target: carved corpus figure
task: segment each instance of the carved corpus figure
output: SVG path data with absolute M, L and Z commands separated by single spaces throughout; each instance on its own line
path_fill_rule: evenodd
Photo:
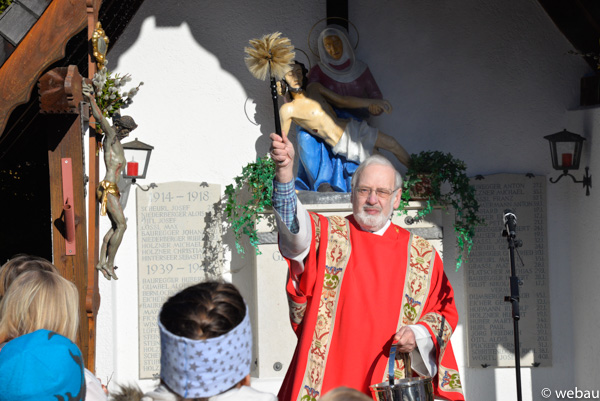
M 308 74 L 308 83 L 318 82 L 328 89 L 340 95 L 383 100 L 383 96 L 367 64 L 355 58 L 354 51 L 345 29 L 330 27 L 323 29 L 318 38 L 318 52 L 319 60 L 318 64 L 313 66 Z M 296 182 L 296 188 L 318 191 L 331 191 L 350 192 L 350 183 L 351 177 L 359 164 L 348 160 L 342 156 L 332 154 L 330 147 L 320 139 L 312 135 L 304 129 L 299 129 L 297 135 L 299 164 Z M 369 115 L 380 115 L 383 110 L 373 105 L 368 109 L 347 109 L 333 108 L 339 118 L 352 118 L 369 121 Z
M 96 103 L 92 86 L 83 82 L 83 93 L 91 105 L 93 116 L 100 125 L 104 135 L 103 144 L 106 173 L 103 180 L 99 184 L 97 191 L 97 197 L 101 204 L 101 215 L 108 215 L 111 222 L 111 228 L 104 237 L 96 269 L 100 270 L 106 279 L 118 279 L 114 271 L 116 267 L 114 263 L 115 257 L 127 227 L 123 209 L 120 203 L 120 194 L 117 184 L 126 164 L 126 160 L 121 140 L 128 136 L 130 132 L 138 126 L 130 116 L 120 116 L 115 114 L 113 118 L 113 126 L 111 126 Z
M 379 99 L 368 99 L 349 96 L 342 96 L 326 88 L 317 82 L 311 83 L 304 90 L 305 76 L 306 70 L 302 64 L 297 62 L 292 66 L 292 70 L 285 75 L 284 80 L 291 97 L 291 101 L 281 106 L 280 111 L 282 130 L 286 135 L 289 131 L 292 121 L 312 134 L 322 139 L 332 147 L 332 152 L 337 155 L 341 155 L 352 161 L 361 162 L 375 150 L 384 149 L 393 153 L 403 165 L 408 165 L 409 156 L 405 149 L 392 137 L 370 126 L 364 121 L 349 120 L 338 118 L 329 103 L 337 107 L 354 109 L 365 108 L 377 112 L 384 111 L 388 114 L 392 108 L 389 102 Z

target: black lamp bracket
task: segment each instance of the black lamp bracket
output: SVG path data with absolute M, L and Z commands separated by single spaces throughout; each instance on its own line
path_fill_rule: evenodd
M 575 183 L 582 183 L 584 188 L 586 189 L 586 196 L 589 196 L 590 191 L 589 190 L 589 189 L 592 185 L 592 179 L 590 174 L 589 176 L 589 167 L 585 167 L 585 174 L 582 179 L 583 180 L 577 180 L 572 174 L 568 173 L 567 169 L 563 170 L 563 173 L 555 179 L 551 178 L 548 180 L 552 183 L 557 183 L 562 177 L 566 176 L 570 177 L 573 181 Z
M 131 183 L 134 184 L 140 188 L 141 190 L 146 192 L 152 188 L 157 188 L 158 186 L 158 185 L 154 183 L 150 183 L 144 190 L 144 187 L 143 187 L 137 183 L 135 178 L 131 178 Z

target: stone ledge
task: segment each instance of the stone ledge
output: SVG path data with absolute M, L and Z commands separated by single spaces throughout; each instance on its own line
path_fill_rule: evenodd
M 350 193 L 334 192 L 325 192 L 303 191 L 298 191 L 297 194 L 299 200 L 305 205 L 316 205 L 339 204 L 350 203 Z
M 443 228 L 436 226 L 431 227 L 425 227 L 405 228 L 410 232 L 428 240 L 439 239 L 443 239 Z M 278 232 L 276 231 L 269 232 L 260 232 L 257 234 L 260 245 L 273 244 L 277 244 Z

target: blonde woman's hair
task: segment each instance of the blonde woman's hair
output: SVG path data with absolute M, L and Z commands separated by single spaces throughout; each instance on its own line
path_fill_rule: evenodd
M 38 270 L 21 273 L 10 286 L 0 304 L 0 343 L 9 341 L 19 336 L 41 329 L 53 331 L 66 337 L 75 342 L 79 323 L 79 300 L 77 288 L 74 284 L 56 273 Z
M 320 400 L 323 401 L 372 401 L 372 398 L 357 390 L 352 388 L 342 386 L 334 389 L 326 393 Z
M 1 300 L 12 282 L 21 274 L 26 271 L 36 270 L 51 271 L 49 272 L 59 273 L 58 269 L 51 263 L 45 259 L 37 256 L 25 254 L 17 254 L 0 267 L 0 300 Z

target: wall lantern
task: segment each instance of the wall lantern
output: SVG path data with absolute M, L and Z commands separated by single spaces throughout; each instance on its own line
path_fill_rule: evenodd
M 118 184 L 121 191 L 120 203 L 123 209 L 126 207 L 131 186 L 133 184 L 137 185 L 141 190 L 146 191 L 152 188 L 157 188 L 156 183 L 151 183 L 145 188 L 135 182 L 138 179 L 145 179 L 147 172 L 150 158 L 153 146 L 140 142 L 137 138 L 133 141 L 122 144 L 126 160 L 126 165 L 122 173 L 123 180 Z
M 125 153 L 126 161 L 126 166 L 123 172 L 123 178 L 130 179 L 134 184 L 136 179 L 144 179 L 146 176 L 149 164 L 151 153 L 154 148 L 150 145 L 143 143 L 136 138 L 134 141 L 122 144 Z
M 570 176 L 575 183 L 582 183 L 584 188 L 586 188 L 586 195 L 589 196 L 589 189 L 592 185 L 591 177 L 589 174 L 589 168 L 585 167 L 585 174 L 582 180 L 576 180 L 574 176 L 567 172 L 570 170 L 578 170 L 581 158 L 582 148 L 584 138 L 577 134 L 569 132 L 566 129 L 561 132 L 543 137 L 549 141 L 553 168 L 557 170 L 561 170 L 564 172 L 555 179 L 550 178 L 550 183 L 556 183 L 564 176 Z

